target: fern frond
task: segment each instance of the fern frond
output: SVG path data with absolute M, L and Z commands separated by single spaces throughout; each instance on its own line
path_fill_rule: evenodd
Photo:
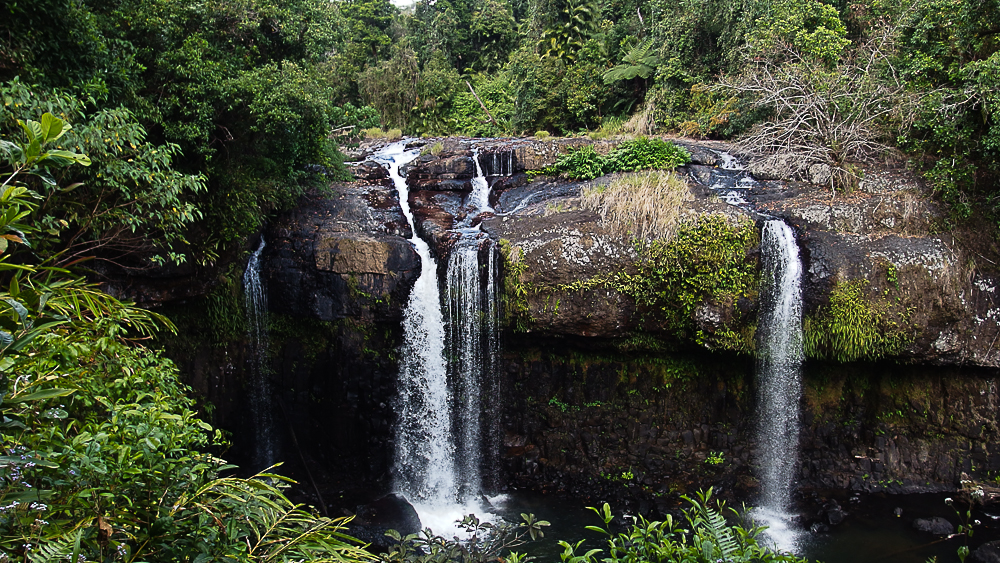
M 82 529 L 77 529 L 75 533 L 58 538 L 39 545 L 35 549 L 28 551 L 27 558 L 30 563 L 57 563 L 65 561 L 72 563 L 76 563 L 80 548 L 80 543 L 82 535 Z

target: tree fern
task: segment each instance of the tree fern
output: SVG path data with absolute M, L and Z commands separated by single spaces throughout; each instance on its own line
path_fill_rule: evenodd
M 651 53 L 653 42 L 652 38 L 635 43 L 627 54 L 623 58 L 623 62 L 608 70 L 603 75 L 604 83 L 609 84 L 621 80 L 630 80 L 638 77 L 646 80 L 654 72 L 660 61 L 657 54 Z

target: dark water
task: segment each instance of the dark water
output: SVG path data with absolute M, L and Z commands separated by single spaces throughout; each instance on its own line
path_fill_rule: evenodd
M 958 562 L 957 549 L 967 542 L 971 550 L 985 542 L 1000 539 L 1000 511 L 991 515 L 990 511 L 973 510 L 971 520 L 980 520 L 971 539 L 962 536 L 946 539 L 918 532 L 912 528 L 913 519 L 941 516 L 956 526 L 961 522 L 955 511 L 944 503 L 945 494 L 905 495 L 881 495 L 871 494 L 858 497 L 838 499 L 847 515 L 846 519 L 827 533 L 815 534 L 802 530 L 800 555 L 814 561 L 829 563 L 925 563 L 930 557 L 937 557 L 940 563 Z M 577 554 L 590 549 L 606 547 L 602 535 L 583 529 L 587 525 L 603 526 L 602 520 L 579 502 L 569 499 L 522 492 L 516 492 L 506 496 L 506 501 L 498 503 L 498 512 L 511 521 L 520 522 L 520 513 L 532 513 L 551 524 L 542 540 L 527 543 L 516 550 L 536 557 L 539 563 L 557 563 L 562 549 L 556 542 L 562 540 L 572 543 L 585 540 Z M 801 522 L 806 526 L 817 520 L 818 503 L 803 503 Z M 961 507 L 963 514 L 968 505 L 956 499 L 955 507 Z M 901 509 L 901 516 L 894 515 L 897 508 Z

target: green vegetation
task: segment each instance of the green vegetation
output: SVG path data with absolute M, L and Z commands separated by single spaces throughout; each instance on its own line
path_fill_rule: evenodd
M 685 149 L 667 141 L 642 137 L 634 140 L 622 142 L 606 156 L 599 155 L 592 146 L 588 145 L 572 150 L 566 154 L 560 156 L 554 164 L 543 171 L 548 174 L 562 174 L 569 178 L 579 180 L 590 180 L 609 173 L 648 170 L 672 169 L 690 162 L 690 156 Z
M 906 330 L 908 313 L 901 305 L 882 296 L 871 298 L 866 295 L 867 280 L 839 281 L 831 291 L 829 304 L 819 307 L 814 314 L 806 318 L 803 324 L 805 353 L 808 357 L 834 360 L 841 362 L 864 360 L 873 360 L 900 353 L 912 342 L 912 335 Z
M 584 540 L 572 544 L 559 540 L 563 553 L 559 556 L 564 563 L 622 563 L 636 561 L 714 563 L 718 561 L 770 563 L 802 563 L 806 561 L 792 555 L 776 553 L 759 542 L 763 528 L 747 522 L 745 515 L 712 498 L 713 490 L 696 493 L 695 498 L 683 497 L 691 506 L 683 510 L 683 520 L 676 521 L 669 515 L 662 521 L 649 521 L 641 516 L 637 517 L 626 531 L 617 533 L 611 531 L 611 522 L 614 517 L 608 504 L 592 509 L 603 522 L 603 526 L 585 526 L 588 530 L 607 536 L 606 549 L 591 549 L 579 554 Z M 523 563 L 530 559 L 525 554 L 509 550 L 525 544 L 528 538 L 535 540 L 544 536 L 544 529 L 550 523 L 538 520 L 531 514 L 521 514 L 524 522 L 518 525 L 482 523 L 471 514 L 460 523 L 476 541 L 461 543 L 425 532 L 404 537 L 391 530 L 387 535 L 400 542 L 379 558 L 386 563 L 479 563 L 496 560 L 502 553 L 506 562 Z M 630 472 L 624 472 L 611 480 L 631 481 L 635 476 Z M 727 522 L 727 515 L 741 522 L 735 525 Z
M 577 551 L 584 542 L 580 541 L 574 545 L 560 541 L 564 551 L 560 558 L 567 563 L 581 563 L 647 561 L 678 562 L 687 561 L 708 563 L 718 561 L 747 562 L 802 562 L 806 561 L 792 555 L 776 553 L 758 541 L 763 528 L 750 523 L 731 525 L 726 521 L 726 514 L 742 522 L 747 522 L 744 515 L 719 501 L 713 501 L 711 488 L 692 497 L 683 497 L 691 506 L 683 510 L 684 521 L 675 521 L 669 514 L 664 521 L 648 521 L 640 516 L 633 521 L 631 528 L 621 533 L 612 533 L 610 524 L 613 518 L 609 505 L 605 503 L 600 509 L 591 508 L 603 521 L 604 527 L 587 526 L 586 529 L 607 535 L 607 557 L 597 558 L 604 550 L 592 549 L 578 556 Z
M 59 253 L 44 253 L 29 245 L 47 235 L 45 222 L 36 214 L 41 202 L 65 205 L 57 181 L 71 165 L 95 166 L 96 161 L 67 147 L 72 126 L 48 112 L 38 120 L 19 120 L 24 140 L 0 140 L 4 171 L 0 195 L 0 396 L 2 400 L 0 470 L 0 558 L 33 561 L 77 561 L 282 560 L 368 560 L 372 557 L 340 532 L 343 521 L 319 517 L 286 500 L 281 491 L 285 478 L 265 473 L 246 479 L 219 476 L 233 467 L 205 450 L 224 446 L 221 434 L 198 417 L 190 390 L 181 384 L 173 363 L 141 344 L 159 331 L 176 329 L 166 318 L 119 301 L 89 285 L 66 269 L 51 265 Z M 40 181 L 52 189 L 45 199 L 27 187 Z
M 692 337 L 712 347 L 745 351 L 753 351 L 752 334 L 733 334 L 727 338 L 711 339 L 694 328 L 694 311 L 699 304 L 708 303 L 731 308 L 738 297 L 756 295 L 759 275 L 758 267 L 748 255 L 749 250 L 759 244 L 759 233 L 751 221 L 744 219 L 733 225 L 723 217 L 712 215 L 680 226 L 672 239 L 640 244 L 641 258 L 634 273 L 625 272 L 619 275 L 615 287 L 632 298 L 647 312 L 649 321 L 672 333 Z
M 520 247 L 512 246 L 510 242 L 503 238 L 499 242 L 503 263 L 504 278 L 502 284 L 503 288 L 502 297 L 504 317 L 510 323 L 519 331 L 524 332 L 527 328 L 527 323 L 531 320 L 528 299 L 530 289 L 522 278 L 528 266 L 524 261 L 523 252 Z

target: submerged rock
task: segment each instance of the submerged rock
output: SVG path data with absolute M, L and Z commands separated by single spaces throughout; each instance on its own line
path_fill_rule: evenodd
M 396 542 L 384 534 L 388 531 L 394 530 L 404 537 L 421 531 L 421 522 L 415 509 L 404 497 L 395 493 L 389 493 L 367 504 L 358 506 L 356 517 L 350 524 L 349 529 L 351 535 L 376 547 L 378 551 L 385 551 Z
M 946 519 L 942 517 L 932 517 L 930 518 L 918 518 L 913 521 L 912 527 L 920 532 L 943 536 L 949 535 L 954 533 L 954 526 Z
M 972 563 L 1000 563 L 1000 541 L 991 541 L 981 545 L 972 551 L 969 561 Z

